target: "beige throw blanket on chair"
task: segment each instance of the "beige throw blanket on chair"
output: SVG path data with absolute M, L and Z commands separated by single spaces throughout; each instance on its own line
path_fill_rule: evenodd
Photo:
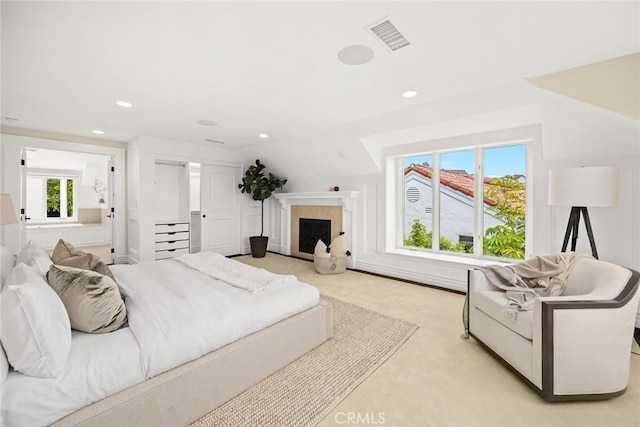
M 536 297 L 557 296 L 563 293 L 568 275 L 577 260 L 584 257 L 589 257 L 589 255 L 575 252 L 563 252 L 552 255 L 536 256 L 526 261 L 506 266 L 495 265 L 479 268 L 493 285 L 505 291 L 509 304 L 509 308 L 505 310 L 505 315 L 512 321 L 516 321 L 518 311 L 533 309 L 533 301 Z

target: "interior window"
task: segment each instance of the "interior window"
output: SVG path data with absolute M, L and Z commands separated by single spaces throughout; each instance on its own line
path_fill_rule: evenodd
M 60 176 L 32 170 L 27 173 L 27 217 L 29 217 L 31 222 L 43 222 L 59 220 L 74 220 L 77 216 L 75 206 L 76 196 L 74 190 L 76 186 L 77 177 L 71 175 L 78 174 L 73 171 L 69 171 L 69 175 Z

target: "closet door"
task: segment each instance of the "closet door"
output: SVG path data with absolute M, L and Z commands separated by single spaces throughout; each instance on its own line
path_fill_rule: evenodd
M 218 166 L 202 164 L 201 169 L 201 208 L 202 224 L 201 245 L 202 251 L 212 251 L 227 255 L 241 254 L 241 224 L 240 191 L 237 186 L 241 176 L 241 171 L 239 167 Z

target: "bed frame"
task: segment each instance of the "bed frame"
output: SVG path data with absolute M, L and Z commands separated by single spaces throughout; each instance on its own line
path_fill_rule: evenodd
M 195 360 L 159 375 L 81 409 L 52 424 L 57 427 L 76 426 L 103 426 L 107 425 L 130 426 L 150 425 L 157 426 L 183 426 L 195 421 L 319 345 L 333 335 L 332 305 L 322 299 L 317 306 L 298 314 Z

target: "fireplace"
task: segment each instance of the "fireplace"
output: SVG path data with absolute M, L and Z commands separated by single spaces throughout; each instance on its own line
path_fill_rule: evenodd
M 299 252 L 313 254 L 318 240 L 322 240 L 328 247 L 331 241 L 331 220 L 327 219 L 301 218 L 299 220 L 299 227 L 298 248 Z
M 291 232 L 290 249 L 290 255 L 301 258 L 312 260 L 314 250 L 318 240 L 321 239 L 328 245 L 343 231 L 342 226 L 342 209 L 338 206 L 316 206 L 296 205 L 291 207 L 291 211 L 290 228 Z M 308 234 L 303 237 L 303 233 Z
M 328 245 L 344 231 L 346 246 L 353 253 L 348 262 L 349 266 L 353 268 L 357 251 L 354 234 L 356 230 L 353 225 L 355 214 L 355 202 L 359 195 L 357 191 L 336 191 L 332 192 L 276 193 L 275 196 L 284 211 L 281 217 L 282 236 L 280 240 L 280 250 L 282 254 L 313 260 L 313 252 L 319 238 Z M 307 219 L 318 220 L 325 224 L 329 223 L 330 234 L 327 239 L 314 235 L 304 244 L 300 241 L 301 225 Z

